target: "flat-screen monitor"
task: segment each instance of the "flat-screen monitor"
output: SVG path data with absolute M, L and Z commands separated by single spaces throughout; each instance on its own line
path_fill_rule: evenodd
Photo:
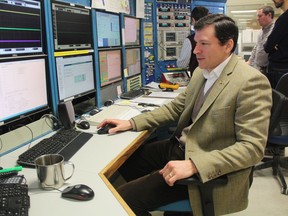
M 47 84 L 46 77 L 46 69 L 45 58 L 37 58 L 39 59 L 19 60 L 12 61 L 6 62 L 0 62 L 0 120 L 1 124 L 16 120 L 40 111 L 48 108 Z
M 95 91 L 95 84 L 94 73 L 93 60 L 92 55 L 87 55 L 70 56 L 60 57 L 56 57 L 56 70 L 58 85 L 58 90 L 59 100 L 62 101 L 68 100 L 80 97 L 91 92 Z
M 142 80 L 141 74 L 137 74 L 139 75 L 136 75 L 132 77 L 127 78 L 127 91 L 135 90 L 136 89 L 140 89 L 142 85 L 142 81 L 141 78 Z
M 141 72 L 141 49 L 139 48 L 128 48 L 130 49 L 126 49 L 126 66 L 128 74 L 128 76 L 131 76 L 142 73 Z
M 124 33 L 124 37 L 125 45 L 129 46 L 130 45 L 140 45 L 140 19 L 132 17 L 126 16 L 124 18 L 124 26 L 125 30 Z
M 121 50 L 100 50 L 99 53 L 99 59 L 100 75 L 100 79 L 101 87 L 108 85 L 108 84 L 116 82 L 122 79 L 122 72 L 121 74 L 122 68 L 122 63 Z
M 56 51 L 66 50 L 89 49 L 92 47 L 92 41 L 91 18 L 91 9 L 76 5 L 62 2 L 52 2 L 52 15 L 53 27 L 54 43 L 54 47 Z
M 0 56 L 8 55 L 34 54 L 38 54 L 43 52 L 42 25 L 42 6 L 40 1 L 32 0 L 10 0 L 8 1 L 0 1 Z
M 96 14 L 97 27 L 98 47 L 109 47 L 120 46 L 121 44 L 120 22 L 120 18 L 118 14 L 116 14 L 105 12 L 97 11 Z

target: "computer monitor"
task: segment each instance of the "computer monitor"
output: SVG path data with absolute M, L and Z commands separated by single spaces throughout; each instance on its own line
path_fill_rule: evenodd
M 99 53 L 100 81 L 101 87 L 105 86 L 112 83 L 119 81 L 122 79 L 122 63 L 121 50 L 100 50 Z
M 92 47 L 92 41 L 91 18 L 91 9 L 87 8 L 86 7 L 68 3 L 54 1 L 52 4 L 52 15 L 53 27 L 54 43 L 54 47 L 56 51 L 66 50 L 89 49 Z
M 98 47 L 111 47 L 120 46 L 121 44 L 120 22 L 120 18 L 118 14 L 108 13 L 109 12 L 96 11 L 97 31 L 98 43 Z
M 17 120 L 44 110 L 48 108 L 48 103 L 46 74 L 46 70 L 45 57 L 42 58 L 21 60 L 5 61 L 0 61 L 0 125 L 1 125 Z
M 71 100 L 72 99 L 77 98 L 95 91 L 95 83 L 94 74 L 93 59 L 92 55 L 87 55 L 68 56 L 60 57 L 56 57 L 56 69 L 58 88 L 59 101 Z
M 128 78 L 127 77 L 127 81 L 126 83 L 127 87 L 127 91 L 136 90 L 136 89 L 140 89 L 142 85 L 142 79 L 141 74 L 139 74 L 132 77 Z
M 131 76 L 142 73 L 141 72 L 141 49 L 139 48 L 127 48 L 126 51 L 126 66 L 128 74 L 128 77 Z
M 124 26 L 125 30 L 124 33 L 124 37 L 125 45 L 129 46 L 130 45 L 140 45 L 140 19 L 134 17 L 126 16 L 124 18 Z
M 11 0 L 7 1 L 0 1 L 0 42 L 0 56 L 5 56 L 27 54 L 38 54 L 43 52 L 42 25 L 42 5 L 40 1 L 34 0 Z

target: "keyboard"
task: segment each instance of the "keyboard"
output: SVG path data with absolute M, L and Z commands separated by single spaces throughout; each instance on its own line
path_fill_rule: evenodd
M 130 100 L 143 95 L 147 92 L 143 89 L 134 89 L 136 90 L 131 90 L 125 93 L 122 93 L 120 96 L 121 99 L 126 99 Z
M 116 105 L 114 104 L 104 109 L 100 112 L 92 116 L 89 116 L 85 117 L 85 120 L 87 120 L 91 126 L 95 126 L 99 125 L 102 121 L 109 118 L 109 119 L 114 118 L 124 120 L 128 120 L 135 116 L 140 114 L 141 112 L 141 111 L 135 108 L 127 106 Z
M 50 137 L 42 140 L 34 146 L 30 148 L 23 153 L 18 157 L 17 163 L 23 166 L 30 167 L 35 167 L 34 160 L 38 157 L 45 154 L 60 154 L 64 157 L 65 161 L 69 160 L 93 135 L 92 134 L 74 130 L 75 129 L 60 129 L 57 133 Z
M 25 184 L 0 184 L 0 216 L 28 216 L 28 212 L 30 205 L 30 198 L 28 194 L 28 186 Z

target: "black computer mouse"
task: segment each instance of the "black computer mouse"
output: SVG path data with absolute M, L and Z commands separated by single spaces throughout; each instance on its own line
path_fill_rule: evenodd
M 81 129 L 89 129 L 90 127 L 90 125 L 88 121 L 82 121 L 78 123 L 77 122 L 77 127 Z
M 110 129 L 116 127 L 115 125 L 111 124 L 106 124 L 106 125 L 98 130 L 97 133 L 98 134 L 102 135 L 103 134 L 108 134 Z
M 62 195 L 60 195 L 64 198 L 75 199 L 75 200 L 86 201 L 93 199 L 94 195 L 94 191 L 88 186 L 83 184 L 76 184 L 78 185 L 70 186 L 69 186 L 62 191 Z

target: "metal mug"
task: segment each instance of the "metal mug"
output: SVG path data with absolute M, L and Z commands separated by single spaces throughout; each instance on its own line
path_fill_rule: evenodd
M 66 181 L 71 178 L 74 173 L 75 167 L 73 163 L 69 161 L 64 161 L 64 157 L 62 155 L 56 154 L 47 154 L 37 157 L 35 160 L 35 165 L 39 182 L 41 187 L 45 190 L 51 190 L 60 188 L 64 183 Z M 71 175 L 65 178 L 64 171 L 64 165 L 71 165 L 73 169 Z

